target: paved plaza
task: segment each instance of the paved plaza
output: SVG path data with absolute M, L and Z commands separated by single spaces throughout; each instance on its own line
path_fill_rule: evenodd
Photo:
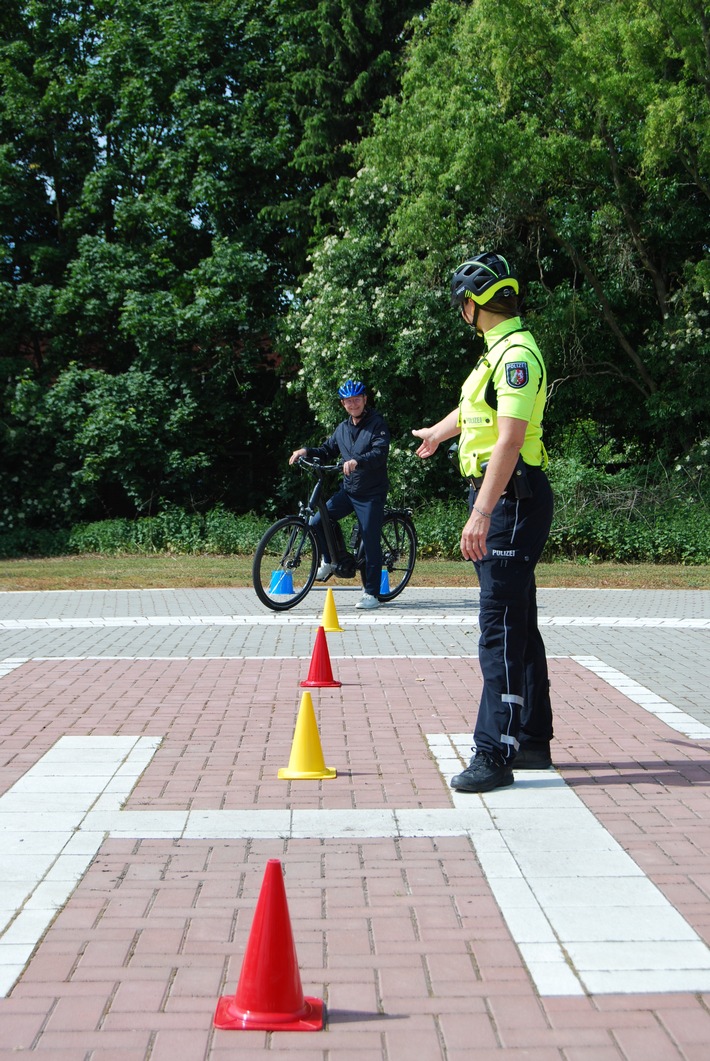
M 540 623 L 549 656 L 556 729 L 553 770 L 518 772 L 514 786 L 484 796 L 453 793 L 447 782 L 468 758 L 480 683 L 477 659 L 477 590 L 413 588 L 372 614 L 354 610 L 360 592 L 350 583 L 333 588 L 341 630 L 325 634 L 335 686 L 309 688 L 323 758 L 335 777 L 280 779 L 293 754 L 326 593 L 319 587 L 293 612 L 270 613 L 248 589 L 0 593 L 0 1058 L 34 1054 L 58 1061 L 196 1061 L 286 1053 L 305 1061 L 637 1061 L 706 1061 L 710 1039 L 710 660 L 710 593 L 699 591 L 539 590 Z M 219 998 L 235 995 L 266 867 L 280 860 L 303 992 L 325 1002 L 326 1022 L 321 1031 L 220 1030 L 212 1024 Z

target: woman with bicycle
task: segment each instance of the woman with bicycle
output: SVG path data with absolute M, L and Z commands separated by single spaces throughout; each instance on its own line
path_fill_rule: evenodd
M 381 535 L 388 487 L 387 466 L 390 438 L 389 428 L 383 417 L 367 405 L 366 387 L 361 381 L 348 380 L 338 389 L 338 396 L 348 416 L 319 447 L 303 447 L 294 451 L 289 459 L 291 465 L 302 457 L 328 462 L 340 455 L 343 460 L 343 480 L 339 490 L 327 501 L 327 508 L 331 518 L 338 521 L 353 512 L 360 525 L 366 559 L 364 594 L 355 607 L 369 610 L 379 607 L 382 562 Z M 318 581 L 326 581 L 336 568 L 337 557 L 330 557 L 320 523 L 320 516 L 316 514 L 311 521 L 320 546 L 321 563 L 316 576 Z

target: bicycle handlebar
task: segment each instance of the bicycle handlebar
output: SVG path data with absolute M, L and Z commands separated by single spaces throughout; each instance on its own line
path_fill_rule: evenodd
M 303 466 L 311 470 L 328 471 L 338 471 L 342 469 L 343 462 L 341 461 L 335 464 L 329 465 L 322 464 L 318 458 L 310 460 L 302 456 L 294 463 L 298 466 Z

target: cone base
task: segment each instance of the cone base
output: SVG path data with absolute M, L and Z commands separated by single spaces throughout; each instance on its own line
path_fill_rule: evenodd
M 317 771 L 298 770 L 287 767 L 278 769 L 278 779 L 294 780 L 303 779 L 331 779 L 337 777 L 337 769 L 325 767 L 323 770 Z
M 218 1000 L 213 1023 L 216 1028 L 228 1030 L 293 1031 L 310 1031 L 321 1030 L 324 1025 L 324 1000 L 312 997 L 306 997 L 301 1011 L 295 1014 L 252 1011 L 243 1009 L 237 1005 L 236 996 L 223 996 Z
M 339 626 L 327 625 L 323 625 L 323 628 L 326 633 L 344 632 L 343 628 Z
M 330 681 L 322 681 L 314 679 L 305 679 L 299 682 L 299 686 L 306 688 L 332 688 L 341 687 L 342 683 L 336 680 Z

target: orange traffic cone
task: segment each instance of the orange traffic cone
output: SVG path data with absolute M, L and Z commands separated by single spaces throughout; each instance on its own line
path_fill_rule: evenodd
M 278 769 L 278 778 L 290 780 L 309 779 L 330 779 L 336 777 L 336 770 L 325 765 L 318 729 L 310 693 L 305 691 L 302 695 L 288 767 Z
M 327 588 L 326 597 L 321 623 L 326 632 L 343 632 L 342 627 L 340 626 L 335 604 L 332 588 Z
M 342 683 L 334 679 L 331 666 L 324 627 L 320 625 L 316 636 L 316 640 L 307 679 L 303 680 L 299 683 L 301 687 L 309 688 L 340 687 Z
M 268 859 L 235 996 L 222 996 L 218 1001 L 214 1018 L 214 1027 L 231 1030 L 310 1031 L 323 1029 L 324 1003 L 318 998 L 304 997 L 291 928 L 281 864 L 278 859 Z

